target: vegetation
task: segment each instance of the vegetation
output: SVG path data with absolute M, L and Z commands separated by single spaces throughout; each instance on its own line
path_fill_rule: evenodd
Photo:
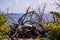
M 2 14 L 0 14 L 0 26 L 7 22 L 7 18 Z
M 35 38 L 38 40 L 45 40 L 42 38 Z
M 48 30 L 48 32 L 47 37 L 51 39 L 52 40 L 60 40 L 60 14 L 57 12 L 50 12 L 50 13 L 55 15 L 57 20 L 57 22 L 56 23 L 52 23 L 44 24 L 44 28 Z
M 5 22 L 7 22 L 7 18 L 2 14 L 0 14 L 0 39 L 2 39 L 7 38 L 9 34 L 9 29 L 10 31 L 8 24 Z

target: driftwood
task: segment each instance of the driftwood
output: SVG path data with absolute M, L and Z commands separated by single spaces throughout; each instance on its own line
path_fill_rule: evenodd
M 13 40 L 14 36 L 16 38 L 33 38 L 40 37 L 44 37 L 45 36 L 44 32 L 45 34 L 45 28 L 44 30 L 42 23 L 41 25 L 41 20 L 39 19 L 41 19 L 39 15 L 34 11 L 32 11 L 28 12 L 30 7 L 29 6 L 25 14 L 18 20 L 18 24 L 14 24 L 14 27 L 11 27 L 11 29 L 9 37 Z M 31 15 L 30 16 L 31 19 L 33 15 L 36 15 L 38 18 L 37 23 L 36 21 L 32 21 L 32 19 L 26 20 L 25 20 L 27 16 L 27 15 Z M 38 27 L 41 27 L 43 31 L 36 29 L 36 27 L 35 28 L 34 24 L 36 25 L 36 24 L 40 26 Z M 30 25 L 32 25 L 32 27 L 30 26 L 26 26 L 25 24 L 27 23 L 28 21 Z M 19 30 L 19 26 L 21 25 L 21 28 Z M 25 27 L 23 27 L 24 25 L 25 25 Z M 38 20 L 39 20 L 39 21 L 38 22 Z

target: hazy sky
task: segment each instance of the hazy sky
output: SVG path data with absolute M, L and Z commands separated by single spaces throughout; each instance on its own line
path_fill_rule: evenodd
M 6 11 L 9 6 L 9 13 L 13 13 L 11 12 L 18 13 L 25 13 L 26 9 L 27 11 L 28 6 L 31 6 L 31 9 L 36 10 L 37 10 L 38 7 L 42 7 L 41 8 L 46 4 L 47 5 L 46 8 L 45 12 L 47 13 L 51 11 L 58 11 L 59 13 L 59 9 L 57 9 L 57 6 L 55 2 L 58 2 L 58 0 L 0 0 L 0 7 L 1 11 L 6 12 Z

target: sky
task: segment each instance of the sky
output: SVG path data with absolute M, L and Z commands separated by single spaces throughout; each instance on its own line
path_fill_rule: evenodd
M 56 2 L 60 2 L 57 0 L 0 0 L 0 9 L 1 11 L 6 13 L 7 12 L 7 8 L 9 8 L 9 13 L 13 13 L 11 12 L 16 13 L 25 13 L 28 7 L 30 6 L 30 10 L 37 10 L 39 6 L 41 9 L 42 11 L 42 9 L 44 6 L 45 5 L 46 5 L 45 12 L 46 13 L 50 12 L 51 11 L 55 11 L 59 12 L 60 11 L 58 7 L 57 9 L 58 5 L 57 7 Z

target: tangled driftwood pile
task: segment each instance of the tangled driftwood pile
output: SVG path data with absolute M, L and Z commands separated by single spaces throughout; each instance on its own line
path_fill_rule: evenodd
M 9 37 L 13 40 L 14 36 L 16 38 L 30 38 L 43 37 L 46 35 L 44 34 L 46 31 L 43 27 L 41 23 L 42 23 L 42 21 L 41 16 L 40 16 L 34 11 L 32 11 L 28 12 L 28 11 L 30 7 L 29 6 L 25 14 L 18 20 L 18 24 L 14 24 L 13 26 L 9 25 L 12 26 L 9 28 L 11 28 Z M 26 20 L 27 18 L 27 14 L 29 17 L 29 18 L 30 19 Z M 33 15 L 34 15 L 36 19 L 34 19 Z M 30 24 L 28 26 L 24 24 Z M 29 26 L 30 25 L 32 26 Z M 39 30 L 39 28 L 40 28 L 40 29 Z

